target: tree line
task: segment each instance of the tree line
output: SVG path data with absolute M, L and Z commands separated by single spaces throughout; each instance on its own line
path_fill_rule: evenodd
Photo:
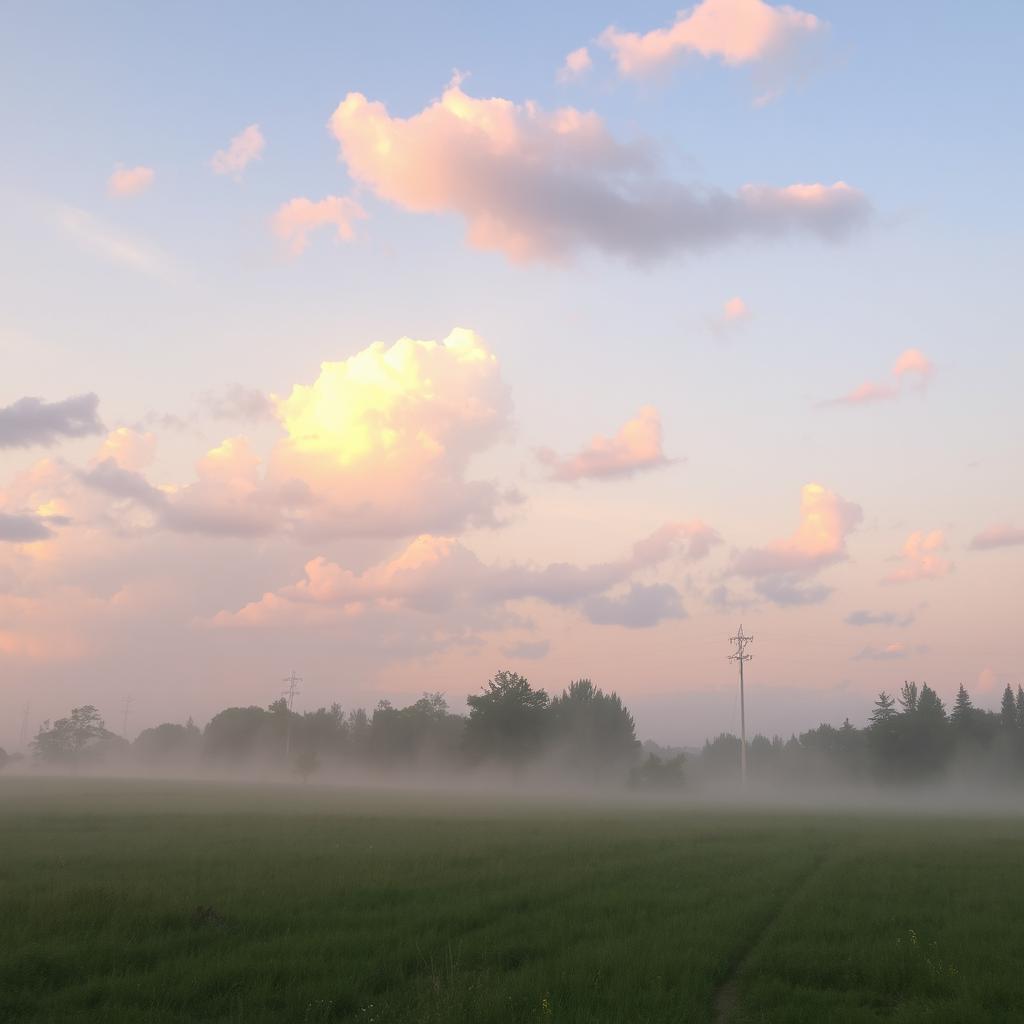
M 428 693 L 404 708 L 382 699 L 371 713 L 361 708 L 346 712 L 337 704 L 298 714 L 281 698 L 267 706 L 231 707 L 216 714 L 207 725 L 166 723 L 144 730 L 131 743 L 109 730 L 94 706 L 75 707 L 70 716 L 42 725 L 31 747 L 36 761 L 67 769 L 129 765 L 152 771 L 201 770 L 292 772 L 304 778 L 320 773 L 336 776 L 363 770 L 395 773 L 434 770 L 453 773 L 479 767 L 515 772 L 543 771 L 574 782 L 629 784 L 659 790 L 737 778 L 740 738 L 725 732 L 691 752 L 638 743 L 633 717 L 616 692 L 606 693 L 589 679 L 574 680 L 554 698 L 514 671 L 500 671 L 467 700 L 468 714 L 453 713 L 442 693 Z M 962 685 L 950 710 L 931 687 L 906 681 L 895 696 L 880 693 L 865 727 L 823 725 L 788 739 L 756 735 L 748 745 L 748 770 L 753 779 L 796 786 L 807 781 L 898 784 L 926 782 L 954 774 L 965 779 L 1014 781 L 1024 778 L 1024 689 L 1006 686 L 999 713 L 977 708 Z M 8 759 L 0 750 L 0 768 Z
M 371 713 L 360 707 L 346 713 L 338 703 L 301 713 L 291 710 L 283 697 L 266 706 L 230 707 L 216 714 L 201 731 L 190 718 L 185 724 L 166 723 L 142 731 L 131 744 L 108 729 L 95 706 L 76 707 L 69 717 L 43 724 L 32 744 L 33 757 L 46 764 L 70 768 L 129 763 L 154 770 L 196 768 L 224 769 L 271 768 L 304 776 L 368 769 L 380 772 L 451 771 L 488 766 L 516 772 L 541 767 L 573 780 L 617 781 L 628 777 L 641 757 L 633 717 L 616 692 L 606 693 L 588 679 L 575 680 L 554 698 L 513 671 L 498 671 L 479 692 L 467 697 L 468 715 L 452 712 L 443 693 L 427 693 L 409 706 L 397 707 L 382 699 Z
M 868 782 L 884 784 L 918 784 L 953 778 L 965 782 L 1017 784 L 1024 779 L 1024 689 L 1005 686 L 998 713 L 976 707 L 963 684 L 949 709 L 931 686 L 905 682 L 895 697 L 884 691 L 878 695 L 865 728 L 854 727 L 847 718 L 839 728 L 826 724 L 786 740 L 758 735 L 748 744 L 748 764 L 752 776 L 786 784 L 808 779 L 823 782 Z M 727 776 L 737 773 L 740 739 L 724 733 L 705 744 L 700 756 L 702 775 Z

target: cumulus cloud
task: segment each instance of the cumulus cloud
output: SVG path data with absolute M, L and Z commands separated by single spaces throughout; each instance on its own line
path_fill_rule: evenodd
M 821 32 L 826 25 L 817 17 L 787 5 L 773 6 L 761 0 L 702 0 L 691 8 L 680 11 L 671 27 L 655 29 L 642 34 L 626 32 L 610 27 L 601 34 L 600 43 L 611 52 L 620 74 L 630 77 L 640 77 L 657 73 L 677 63 L 687 55 L 695 54 L 705 58 L 718 58 L 728 65 L 740 65 L 780 55 L 808 37 Z
M 329 121 L 350 175 L 382 198 L 416 213 L 458 213 L 467 221 L 467 242 L 475 248 L 499 251 L 514 262 L 564 262 L 583 249 L 595 249 L 644 261 L 681 251 L 700 251 L 739 239 L 804 233 L 831 240 L 840 239 L 867 219 L 870 209 L 866 196 L 846 183 L 773 186 L 749 184 L 732 193 L 711 187 L 695 187 L 662 178 L 656 171 L 648 145 L 616 142 L 597 114 L 566 107 L 548 112 L 532 102 L 517 104 L 502 98 L 477 99 L 464 92 L 456 78 L 437 101 L 407 119 L 392 116 L 383 104 L 349 92 Z
M 272 219 L 272 228 L 275 235 L 285 243 L 293 254 L 300 255 L 307 247 L 311 233 L 323 227 L 335 227 L 338 240 L 351 241 L 355 235 L 353 221 L 366 218 L 366 213 L 356 201 L 350 198 L 330 195 L 316 202 L 304 197 L 291 199 L 279 208 Z
M 140 471 L 152 462 L 156 447 L 156 436 L 151 432 L 141 432 L 128 427 L 120 426 L 108 434 L 94 458 L 94 463 L 100 463 L 109 460 L 122 469 L 134 471 Z
M 215 173 L 240 178 L 246 167 L 254 160 L 260 157 L 265 147 L 265 140 L 259 125 L 254 123 L 232 138 L 228 146 L 224 149 L 217 151 L 211 159 L 211 166 Z
M 942 577 L 948 575 L 952 568 L 950 561 L 940 554 L 946 547 L 946 540 L 942 530 L 937 529 L 929 531 L 915 531 L 909 535 L 902 548 L 898 567 L 884 577 L 884 583 L 902 583 Z
M 862 511 L 859 505 L 848 501 L 817 483 L 809 483 L 801 488 L 800 519 L 798 528 L 790 538 L 773 542 L 764 547 L 748 549 L 737 554 L 733 562 L 732 571 L 743 576 L 757 577 L 783 573 L 808 573 L 847 558 L 846 538 L 862 521 Z
M 84 482 L 115 497 L 130 499 L 153 511 L 162 526 L 182 531 L 249 536 L 288 532 L 313 540 L 344 536 L 408 536 L 423 531 L 450 531 L 470 525 L 496 525 L 498 508 L 511 498 L 491 482 L 466 479 L 470 458 L 491 446 L 508 426 L 511 403 L 495 357 L 476 333 L 458 328 L 441 342 L 403 338 L 389 346 L 378 342 L 345 360 L 323 363 L 316 381 L 270 399 L 283 435 L 264 461 L 244 437 L 230 438 L 207 453 L 197 466 L 197 480 L 183 487 L 154 487 L 142 474 L 128 471 L 108 458 L 83 475 Z
M 572 456 L 560 456 L 549 448 L 540 449 L 536 454 L 539 460 L 550 469 L 550 479 L 566 482 L 572 482 L 587 478 L 603 479 L 630 476 L 639 471 L 667 465 L 671 460 L 666 457 L 662 448 L 662 427 L 658 410 L 652 406 L 643 406 L 636 417 L 627 421 L 613 437 L 595 435 L 585 447 Z
M 680 595 L 673 586 L 665 584 L 644 585 L 634 583 L 626 594 L 619 596 L 598 595 L 584 602 L 583 611 L 589 622 L 599 625 L 617 625 L 629 628 L 647 628 L 652 627 L 667 619 L 680 619 L 686 616 Z
M 147 190 L 153 183 L 155 176 L 155 172 L 152 168 L 140 165 L 132 168 L 124 168 L 119 164 L 108 180 L 108 193 L 115 197 L 127 197 L 137 195 Z
M 855 610 L 846 616 L 845 623 L 853 626 L 894 625 L 904 627 L 913 623 L 915 617 L 911 612 L 901 616 L 893 612 L 874 612 L 867 610 Z
M 975 550 L 987 550 L 997 548 L 1024 545 L 1024 528 L 1017 527 L 1005 524 L 996 524 L 986 528 L 972 538 L 970 547 Z
M 900 398 L 907 387 L 923 392 L 934 372 L 934 365 L 921 351 L 915 348 L 903 350 L 891 369 L 891 381 L 869 381 L 860 385 L 845 395 L 820 403 L 825 406 L 857 406 Z
M 582 566 L 561 562 L 538 566 L 527 564 L 488 565 L 456 538 L 422 534 L 391 559 L 356 573 L 321 556 L 307 562 L 303 580 L 269 593 L 235 612 L 222 612 L 212 621 L 215 626 L 259 626 L 301 622 L 327 624 L 337 616 L 359 616 L 375 609 L 400 608 L 427 615 L 464 614 L 476 622 L 481 613 L 502 611 L 509 602 L 533 599 L 562 608 L 578 607 L 591 622 L 642 627 L 685 614 L 678 594 L 672 586 L 637 584 L 631 577 L 669 557 L 673 547 L 664 542 L 640 541 L 629 555 L 617 560 Z M 628 583 L 631 589 L 624 595 L 609 595 L 609 591 Z M 508 621 L 499 615 L 491 624 Z M 651 537 L 664 537 L 662 530 Z
M 801 488 L 799 526 L 791 537 L 772 542 L 763 547 L 746 549 L 735 553 L 730 568 L 730 573 L 755 579 L 754 587 L 758 595 L 782 607 L 822 602 L 831 592 L 831 588 L 821 584 L 808 584 L 807 579 L 822 568 L 847 559 L 846 538 L 862 521 L 862 511 L 859 505 L 848 501 L 817 483 L 809 483 Z
M 574 50 L 567 55 L 557 75 L 557 79 L 560 83 L 564 84 L 583 76 L 592 66 L 592 60 L 588 47 L 584 46 Z
M 25 397 L 5 407 L 0 408 L 0 448 L 24 448 L 37 445 L 50 446 L 65 438 L 78 438 L 103 433 L 104 427 L 98 416 L 98 396 L 92 392 L 53 402 L 47 402 L 37 397 Z

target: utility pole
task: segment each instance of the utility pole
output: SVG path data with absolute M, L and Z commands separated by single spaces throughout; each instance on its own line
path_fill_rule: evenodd
M 297 685 L 304 680 L 296 675 L 294 668 L 288 677 L 283 680 L 288 685 L 288 689 L 282 692 L 282 696 L 287 697 L 287 706 L 288 714 L 286 726 L 286 761 L 290 760 L 291 715 L 294 696 L 300 693 Z
M 130 710 L 133 700 L 131 696 L 127 696 L 124 701 L 122 737 L 127 741 L 128 739 L 128 723 Z
M 739 662 L 739 675 L 741 718 L 741 754 L 740 758 L 741 776 L 741 785 L 745 790 L 747 777 L 747 748 L 745 728 L 744 661 L 752 660 L 752 655 L 745 653 L 745 646 L 753 641 L 753 636 L 744 636 L 742 624 L 736 635 L 730 638 L 730 643 L 736 644 L 736 652 L 729 656 L 729 660 Z

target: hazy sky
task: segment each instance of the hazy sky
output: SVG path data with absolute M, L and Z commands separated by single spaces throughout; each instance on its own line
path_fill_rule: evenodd
M 1021 312 L 1022 4 L 800 2 L 795 8 L 752 0 L 622 4 L 59 3 L 7 2 L 0 51 L 0 203 L 0 745 L 17 746 L 26 704 L 30 726 L 91 702 L 120 730 L 125 697 L 132 696 L 130 731 L 235 704 L 269 704 L 292 667 L 305 678 L 297 708 L 403 702 L 439 688 L 456 706 L 498 668 L 514 668 L 554 692 L 582 674 L 625 696 L 644 738 L 689 743 L 739 724 L 728 638 L 740 622 L 756 637 L 748 679 L 751 728 L 788 733 L 826 719 L 863 721 L 875 693 L 913 677 L 950 698 L 962 681 L 985 706 L 1018 680 L 1024 522 Z

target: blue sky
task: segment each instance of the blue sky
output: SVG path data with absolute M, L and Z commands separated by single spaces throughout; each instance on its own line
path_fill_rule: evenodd
M 1015 665 L 1005 607 L 1022 567 L 1020 545 L 967 553 L 971 538 L 993 524 L 1023 525 L 1020 314 L 1015 292 L 1021 255 L 1019 49 L 1024 11 L 1019 4 L 817 3 L 796 4 L 828 25 L 774 100 L 757 106 L 757 69 L 689 55 L 662 76 L 625 81 L 595 40 L 608 25 L 643 33 L 672 23 L 676 8 L 663 4 L 466 5 L 10 3 L 0 55 L 4 149 L 0 186 L 7 228 L 0 263 L 0 405 L 96 392 L 104 425 L 160 435 L 148 479 L 157 487 L 188 487 L 196 460 L 228 436 L 245 432 L 268 458 L 279 424 L 226 424 L 205 413 L 204 397 L 235 385 L 278 396 L 317 379 L 321 362 L 351 359 L 375 341 L 445 338 L 457 325 L 475 330 L 498 361 L 512 406 L 499 437 L 472 453 L 473 472 L 518 490 L 522 499 L 501 529 L 464 524 L 449 531 L 488 563 L 602 562 L 667 521 L 705 519 L 724 537 L 717 568 L 674 566 L 656 579 L 680 592 L 689 615 L 638 629 L 577 621 L 566 608 L 505 608 L 532 626 L 479 627 L 476 647 L 452 639 L 404 658 L 368 652 L 345 684 L 324 678 L 337 653 L 329 636 L 267 632 L 245 642 L 290 669 L 294 643 L 310 649 L 311 700 L 367 701 L 417 692 L 410 668 L 456 695 L 472 690 L 527 633 L 551 649 L 531 670 L 552 688 L 601 664 L 656 738 L 694 740 L 717 727 L 714 699 L 688 722 L 685 694 L 727 693 L 714 658 L 675 656 L 729 632 L 739 614 L 777 642 L 769 685 L 817 693 L 793 727 L 839 711 L 857 717 L 876 688 L 917 673 L 949 689 L 964 680 L 994 695 Z M 457 68 L 466 95 L 596 112 L 614 139 L 648 147 L 661 178 L 723 187 L 845 181 L 865 194 L 873 215 L 846 238 L 745 239 L 640 264 L 584 246 L 563 264 L 511 262 L 503 252 L 473 248 L 457 212 L 415 213 L 352 177 L 326 122 L 350 90 L 383 102 L 395 118 L 411 118 L 438 99 Z M 795 608 L 752 597 L 723 610 L 708 595 L 733 578 L 729 553 L 771 544 L 795 530 L 801 487 L 814 481 L 864 510 L 857 532 L 830 554 L 829 597 Z M 233 609 L 294 583 L 311 557 L 362 568 L 394 555 L 420 530 L 403 535 L 323 541 L 187 539 L 223 560 L 218 610 Z M 574 452 L 596 434 L 611 436 L 645 405 L 658 410 L 667 465 L 564 485 L 545 480 L 534 449 Z M 367 212 L 350 243 L 317 231 L 300 257 L 287 254 L 270 229 L 271 216 L 289 198 L 353 195 Z M 46 601 L 69 587 L 110 597 L 126 552 L 110 540 L 109 564 L 40 575 L 15 551 L 4 579 L 9 599 Z M 230 681 L 198 688 L 189 701 L 202 714 L 253 686 L 247 653 L 201 638 L 192 672 Z M 29 697 L 49 714 L 89 695 L 66 682 L 67 668 L 11 653 L 20 680 L 0 698 L 13 708 Z M 922 351 L 933 369 L 926 388 L 866 407 L 820 408 L 866 381 L 883 381 L 906 349 Z M 950 571 L 893 592 L 878 583 L 911 533 L 941 529 Z M 94 437 L 0 451 L 10 513 L 32 512 L 14 481 L 44 457 L 86 467 L 100 442 Z M 148 272 L 111 262 L 67 229 L 67 210 L 153 256 Z M 249 124 L 259 124 L 267 147 L 237 180 L 211 173 L 210 157 Z M 80 657 L 80 677 L 113 702 L 128 684 L 105 682 L 127 656 L 115 641 Z M 884 606 L 915 615 L 915 626 L 868 638 L 842 623 L 851 608 Z M 129 199 L 106 194 L 115 164 L 154 168 L 154 185 Z M 595 66 L 577 82 L 555 81 L 566 53 L 588 44 Z M 165 679 L 137 701 L 144 716 L 176 714 Z M 185 596 L 197 577 L 178 578 L 153 555 L 152 579 Z M 61 538 L 91 529 L 109 512 L 81 507 Z M 161 526 L 132 520 L 136 543 L 160 548 Z M 173 649 L 194 628 L 186 614 L 161 638 Z M 723 327 L 723 305 L 737 296 L 750 315 Z M 809 634 L 825 654 L 801 668 Z M 681 702 L 672 714 L 652 713 L 670 694 Z M 857 655 L 900 643 L 891 659 Z

